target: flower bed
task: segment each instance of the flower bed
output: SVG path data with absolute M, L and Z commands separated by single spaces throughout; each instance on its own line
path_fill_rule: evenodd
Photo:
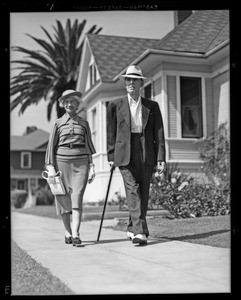
M 200 156 L 204 162 L 202 168 L 209 179 L 209 183 L 205 183 L 201 184 L 190 177 L 181 173 L 177 168 L 177 164 L 171 167 L 167 166 L 167 171 L 165 175 L 159 176 L 157 172 L 153 177 L 150 192 L 149 206 L 154 205 L 161 205 L 171 213 L 174 217 L 179 218 L 224 215 L 229 214 L 231 210 L 230 205 L 230 146 L 229 129 L 227 123 L 222 123 L 209 137 L 200 139 L 198 142 L 200 152 Z
M 160 177 L 157 173 L 153 176 L 150 190 L 149 205 L 161 206 L 169 211 L 175 218 L 183 218 L 207 216 L 225 215 L 230 213 L 230 193 L 228 188 L 223 186 L 216 186 L 212 184 L 201 184 L 197 182 L 192 178 L 187 178 L 180 172 L 174 172 L 170 178 L 162 176 Z

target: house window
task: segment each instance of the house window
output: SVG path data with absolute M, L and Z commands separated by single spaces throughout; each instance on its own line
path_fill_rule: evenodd
M 152 100 L 152 95 L 153 97 L 152 92 L 152 84 L 148 84 L 148 85 L 144 87 L 144 96 L 145 98 L 150 100 L 151 98 Z
M 31 152 L 21 152 L 21 168 L 31 168 Z
M 97 72 L 96 68 L 95 63 L 92 63 L 89 67 L 89 77 L 90 87 L 91 87 L 96 83 L 97 79 Z
M 202 106 L 201 83 L 201 78 L 181 77 L 180 76 L 181 99 L 181 109 L 182 131 L 182 138 L 199 138 L 203 136 L 202 112 Z
M 27 185 L 27 179 L 18 179 L 17 185 L 17 189 L 24 190 L 28 191 L 26 190 L 28 190 Z

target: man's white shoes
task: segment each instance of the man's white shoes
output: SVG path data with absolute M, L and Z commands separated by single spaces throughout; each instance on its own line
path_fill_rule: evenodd
M 132 238 L 132 243 L 137 244 L 138 244 L 142 245 L 147 244 L 147 238 L 145 234 L 138 234 Z
M 127 239 L 131 239 L 131 241 L 134 237 L 134 234 L 131 232 L 127 231 Z

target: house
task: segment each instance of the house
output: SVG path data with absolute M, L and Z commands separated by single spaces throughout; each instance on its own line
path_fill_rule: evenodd
M 34 190 L 40 186 L 45 186 L 47 181 L 42 178 L 41 174 L 44 169 L 45 159 L 45 154 L 49 137 L 49 133 L 46 132 L 40 129 L 38 129 L 25 135 L 19 136 L 11 136 L 10 141 L 10 151 L 11 185 L 11 190 L 16 189 L 25 190 L 29 192 Z
M 85 201 L 95 201 L 104 199 L 109 175 L 109 168 L 106 151 L 106 107 L 109 102 L 124 97 L 126 92 L 118 76 L 125 73 L 127 67 L 131 64 L 137 64 L 142 68 L 144 75 L 150 79 L 145 85 L 142 92 L 144 96 L 158 103 L 162 112 L 166 141 L 166 159 L 169 164 L 178 163 L 178 167 L 183 171 L 198 177 L 203 175 L 200 168 L 202 163 L 196 141 L 202 137 L 206 137 L 216 129 L 221 122 L 229 121 L 229 10 L 201 10 L 192 12 L 183 22 L 176 22 L 174 29 L 161 39 L 149 39 L 87 34 L 85 40 L 82 59 L 80 63 L 79 77 L 76 89 L 83 93 L 83 100 L 79 110 L 80 115 L 86 117 L 90 124 L 93 139 L 97 152 L 94 156 L 94 162 L 96 166 L 96 180 L 86 189 Z M 117 169 L 114 174 L 110 192 L 110 199 L 116 193 L 125 194 L 123 184 L 120 173 Z

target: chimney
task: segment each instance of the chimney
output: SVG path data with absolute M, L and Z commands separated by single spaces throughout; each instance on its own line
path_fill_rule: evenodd
M 195 11 L 189 10 L 178 10 L 174 12 L 174 22 L 176 28 L 179 25 Z
M 36 126 L 27 126 L 25 131 L 23 135 L 27 135 L 33 132 L 38 129 Z

